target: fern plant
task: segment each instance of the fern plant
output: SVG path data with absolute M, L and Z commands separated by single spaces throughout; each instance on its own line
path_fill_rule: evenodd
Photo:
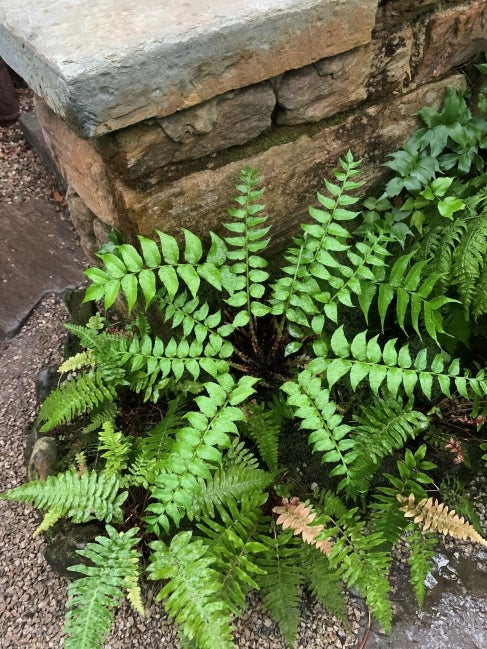
M 487 377 L 483 369 L 465 368 L 440 347 L 444 327 L 442 312 L 453 298 L 434 294 L 443 278 L 408 251 L 397 255 L 397 235 L 388 218 L 363 219 L 358 196 L 360 163 L 348 152 L 309 210 L 310 217 L 285 254 L 281 271 L 271 278 L 265 253 L 270 235 L 258 172 L 247 167 L 240 174 L 231 220 L 223 224 L 224 234 L 210 233 L 207 242 L 185 229 L 180 238 L 158 231 L 154 240 L 140 236 L 137 245 L 117 243 L 99 255 L 103 267 L 86 270 L 90 283 L 84 299 L 98 301 L 109 311 L 120 297 L 126 301 L 127 324 L 111 327 L 107 318 L 97 315 L 84 327 L 70 325 L 83 350 L 61 366 L 66 377 L 40 407 L 39 424 L 43 433 L 56 435 L 65 424 L 79 418 L 96 451 L 85 454 L 86 465 L 13 489 L 0 497 L 25 501 L 47 511 L 41 531 L 63 516 L 79 523 L 94 519 L 106 522 L 106 534 L 80 553 L 94 564 L 79 570 L 86 576 L 72 586 L 66 626 L 68 647 L 101 647 L 111 618 L 109 612 L 126 590 L 139 610 L 138 573 L 162 583 L 158 597 L 178 626 L 182 647 L 229 649 L 234 646 L 232 620 L 243 611 L 249 590 L 261 590 L 263 604 L 278 624 L 289 647 L 293 647 L 298 628 L 301 594 L 306 588 L 334 613 L 344 613 L 346 588 L 356 587 L 384 629 L 390 630 L 392 619 L 388 576 L 395 542 L 412 529 L 402 510 L 439 522 L 440 506 L 428 501 L 425 486 L 434 484 L 434 464 L 425 458 L 424 432 L 435 423 L 430 412 L 434 395 L 458 392 L 464 399 L 486 398 Z M 420 579 L 431 556 L 431 545 L 416 538 L 411 554 L 412 580 L 421 601 Z M 134 425 L 130 406 L 160 413 Z M 441 527 L 462 538 L 465 527 L 447 516 Z M 320 467 L 312 477 L 301 469 L 313 454 Z M 389 335 L 390 320 L 397 322 L 396 336 Z
M 487 313 L 487 230 L 486 177 L 487 121 L 481 116 L 473 116 L 465 96 L 460 90 L 449 89 L 440 112 L 428 107 L 417 112 L 425 126 L 415 132 L 401 150 L 391 154 L 385 165 L 394 171 L 394 176 L 390 179 L 380 200 L 368 198 L 369 219 L 379 218 L 386 220 L 403 246 L 408 237 L 414 236 L 415 242 L 411 242 L 413 263 L 425 266 L 426 275 L 430 277 L 429 292 L 439 300 L 434 304 L 438 309 L 447 304 L 440 327 L 445 328 L 448 338 L 443 336 L 442 343 L 452 354 L 459 341 L 468 347 L 470 338 L 484 326 Z M 421 307 L 410 300 L 411 309 L 415 308 L 415 319 L 421 316 Z M 439 316 L 437 312 L 423 315 L 424 323 Z M 479 68 L 482 72 L 486 65 L 480 64 Z

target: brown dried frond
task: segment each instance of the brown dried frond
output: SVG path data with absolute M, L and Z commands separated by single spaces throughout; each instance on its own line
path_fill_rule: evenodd
M 329 555 L 333 544 L 327 540 L 317 540 L 317 536 L 323 531 L 324 527 L 322 524 L 314 525 L 312 524 L 315 519 L 317 514 L 313 511 L 311 506 L 301 502 L 296 496 L 290 499 L 286 498 L 282 498 L 282 506 L 277 506 L 273 508 L 273 512 L 279 515 L 276 522 L 285 529 L 289 528 L 293 529 L 295 535 L 301 535 L 305 542 L 316 547 L 322 553 Z
M 397 493 L 397 499 L 403 505 L 400 509 L 405 512 L 407 518 L 414 518 L 414 523 L 421 525 L 424 531 L 437 531 L 445 535 L 449 535 L 460 540 L 470 540 L 479 543 L 480 545 L 487 546 L 487 541 L 475 530 L 473 526 L 455 512 L 455 510 L 449 510 L 448 506 L 431 497 L 422 499 L 416 504 L 414 495 L 410 494 L 408 498 Z

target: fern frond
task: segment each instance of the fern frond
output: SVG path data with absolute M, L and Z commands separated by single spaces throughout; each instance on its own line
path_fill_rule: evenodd
M 464 310 L 467 321 L 474 301 L 486 297 L 477 294 L 478 283 L 484 268 L 487 251 L 487 211 L 470 221 L 468 229 L 461 241 L 454 251 L 451 280 L 456 285 Z
M 92 565 L 82 564 L 71 566 L 70 570 L 86 575 L 69 583 L 68 590 L 67 613 L 65 619 L 64 631 L 67 636 L 64 645 L 65 649 L 101 649 L 106 639 L 113 620 L 112 609 L 118 606 L 127 590 L 129 599 L 134 604 L 137 611 L 143 615 L 142 602 L 138 585 L 139 569 L 138 571 L 139 555 L 134 546 L 140 541 L 136 536 L 139 528 L 133 528 L 125 533 L 119 533 L 108 524 L 106 528 L 107 536 L 97 536 L 95 542 L 88 543 L 85 549 L 76 552 L 91 561 Z
M 222 506 L 234 500 L 240 501 L 249 494 L 262 494 L 272 481 L 273 475 L 259 468 L 247 467 L 232 463 L 217 471 L 208 480 L 198 479 L 198 490 L 193 493 L 193 500 L 192 507 L 186 511 L 189 518 L 213 517 L 215 513 L 215 508 L 219 511 Z
M 373 394 L 377 395 L 381 386 L 385 385 L 393 398 L 397 398 L 401 387 L 410 400 L 413 396 L 414 389 L 418 386 L 427 398 L 431 400 L 432 388 L 435 381 L 444 395 L 449 396 L 452 384 L 461 396 L 470 400 L 473 394 L 479 396 L 487 394 L 487 379 L 484 370 L 479 371 L 474 378 L 466 373 L 462 376 L 459 359 L 453 359 L 446 368 L 444 355 L 440 353 L 434 356 L 427 370 L 428 356 L 426 348 L 421 350 L 413 361 L 407 344 L 396 350 L 396 339 L 389 339 L 382 349 L 376 336 L 367 341 L 367 330 L 358 334 L 349 343 L 341 325 L 333 334 L 330 341 L 331 351 L 335 354 L 335 358 L 315 358 L 308 365 L 309 371 L 319 375 L 324 375 L 330 389 L 343 377 L 348 376 L 353 391 L 366 379 Z
M 152 551 L 149 569 L 149 580 L 168 580 L 166 584 L 158 593 L 157 600 L 165 600 L 164 605 L 167 612 L 181 627 L 184 634 L 189 640 L 195 640 L 199 649 L 234 649 L 231 625 L 231 611 L 217 595 L 220 587 L 219 574 L 215 567 L 215 559 L 202 539 L 193 540 L 191 531 L 178 532 L 172 539 L 169 547 L 163 541 L 154 541 L 149 545 Z
M 102 362 L 111 356 L 111 350 L 118 349 L 119 345 L 123 345 L 125 341 L 125 337 L 118 333 L 109 333 L 101 329 L 95 329 L 89 326 L 85 326 L 68 323 L 64 327 L 77 337 L 81 346 L 92 353 L 97 361 Z
M 408 535 L 406 540 L 409 551 L 408 561 L 410 568 L 410 580 L 414 590 L 419 607 L 422 607 L 426 591 L 426 577 L 431 570 L 433 565 L 433 559 L 435 555 L 435 548 L 437 540 L 434 535 L 426 535 L 417 529 Z
M 343 422 L 343 418 L 337 411 L 337 406 L 330 398 L 329 390 L 323 388 L 320 377 L 315 376 L 308 370 L 304 370 L 298 376 L 296 380 L 287 382 L 280 387 L 288 396 L 287 403 L 294 411 L 294 415 L 302 420 L 300 427 L 312 431 L 309 436 L 308 441 L 314 452 L 322 452 L 322 461 L 335 464 L 329 476 L 344 475 L 344 484 L 346 483 L 349 470 L 348 466 L 347 453 L 353 446 L 354 442 L 350 435 L 352 428 Z
M 391 303 L 395 300 L 395 309 L 397 321 L 402 330 L 406 333 L 406 326 L 409 322 L 417 335 L 422 339 L 422 328 L 420 324 L 420 320 L 430 337 L 437 342 L 437 334 L 444 333 L 441 309 L 446 304 L 456 301 L 444 295 L 438 295 L 430 299 L 429 298 L 442 276 L 432 271 L 426 260 L 416 262 L 411 266 L 412 253 L 399 257 L 394 264 L 386 281 L 380 284 L 378 294 L 378 310 L 383 331 L 386 315 Z
M 171 235 L 158 231 L 159 243 L 139 235 L 139 243 L 142 255 L 132 244 L 118 244 L 113 246 L 113 250 L 98 255 L 104 264 L 102 268 L 90 268 L 84 272 L 91 282 L 85 294 L 85 301 L 104 299 L 105 309 L 110 308 L 121 293 L 126 300 L 129 313 L 143 295 L 146 309 L 151 305 L 159 291 L 163 294 L 167 293 L 172 300 L 177 294 L 182 284 L 195 297 L 199 291 L 201 278 L 219 292 L 222 288 L 222 281 L 220 269 L 226 258 L 226 248 L 224 243 L 217 235 L 210 233 L 212 244 L 205 260 L 200 239 L 190 231 L 183 229 L 184 243 L 181 249 L 176 239 Z
M 228 338 L 236 328 L 247 323 L 247 318 L 237 313 L 231 323 L 227 322 L 222 324 L 223 315 L 220 310 L 210 312 L 210 308 L 207 302 L 200 302 L 199 298 L 191 296 L 186 290 L 172 298 L 166 294 L 159 295 L 158 303 L 165 321 L 170 323 L 173 330 L 177 328 L 181 331 L 181 338 L 193 338 L 191 345 L 193 349 L 192 353 L 193 357 L 205 353 L 204 350 L 229 345 Z
M 328 538 L 333 537 L 334 541 L 329 557 L 330 564 L 340 578 L 350 587 L 355 587 L 360 591 L 372 613 L 386 631 L 390 632 L 392 617 L 392 608 L 389 600 L 390 584 L 388 577 L 392 560 L 389 548 L 383 549 L 385 542 L 384 536 L 377 532 L 365 533 L 365 521 L 360 519 L 356 508 L 351 509 L 345 506 L 336 495 L 328 491 L 320 502 L 323 512 L 322 517 L 326 524 L 322 534 Z
M 475 529 L 470 523 L 466 522 L 464 518 L 459 516 L 454 509 L 450 510 L 444 503 L 440 503 L 434 498 L 424 498 L 417 502 L 413 493 L 406 497 L 398 493 L 397 498 L 402 505 L 401 510 L 407 518 L 414 518 L 414 523 L 421 525 L 421 529 L 425 532 L 430 531 L 437 531 L 442 534 L 451 536 L 460 540 L 471 540 L 484 546 L 487 546 L 487 542 Z
M 175 436 L 178 430 L 183 427 L 186 423 L 185 415 L 188 407 L 188 401 L 185 396 L 178 395 L 168 401 L 164 409 L 164 413 L 162 417 L 152 428 L 145 432 L 145 436 L 137 440 L 137 457 L 160 459 L 166 453 L 170 446 L 171 441 Z
M 232 436 L 238 436 L 237 422 L 244 419 L 244 412 L 237 406 L 248 398 L 254 391 L 253 387 L 257 380 L 253 377 L 243 377 L 235 384 L 230 375 L 225 375 L 220 378 L 220 383 L 206 382 L 205 386 L 208 396 L 202 395 L 194 398 L 199 410 L 186 413 L 185 417 L 190 425 L 182 428 L 177 432 L 173 445 L 152 485 L 151 494 L 153 501 L 146 510 L 152 513 L 146 517 L 146 522 L 157 530 L 161 525 L 165 530 L 169 529 L 169 516 L 177 525 L 185 513 L 193 510 L 193 494 L 198 492 L 198 478 L 210 479 L 213 471 L 222 463 L 223 449 L 230 446 Z
M 90 412 L 90 420 L 88 424 L 83 427 L 83 432 L 88 433 L 101 430 L 100 429 L 106 421 L 114 424 L 118 409 L 118 405 L 113 401 L 105 401 Z
M 273 529 L 270 536 L 264 520 L 261 526 L 262 532 L 258 539 L 266 547 L 266 551 L 256 556 L 256 563 L 263 570 L 263 574 L 256 574 L 255 579 L 259 586 L 262 595 L 265 608 L 278 625 L 288 647 L 293 649 L 299 626 L 302 589 L 305 579 L 305 574 L 301 560 L 304 545 L 301 540 L 293 537 L 292 532 L 277 532 Z
M 261 492 L 256 492 L 250 495 L 244 495 L 238 502 L 232 498 L 227 498 L 224 506 L 218 506 L 218 521 L 213 517 L 203 517 L 196 526 L 204 536 L 210 552 L 215 558 L 214 565 L 220 576 L 220 587 L 217 594 L 234 614 L 239 614 L 245 606 L 247 593 L 251 589 L 259 587 L 254 578 L 256 574 L 265 574 L 264 570 L 255 564 L 255 555 L 266 550 L 264 545 L 256 540 L 258 522 L 262 516 L 262 508 L 269 495 Z
M 392 486 L 381 486 L 374 495 L 370 507 L 372 512 L 371 521 L 371 530 L 380 534 L 390 547 L 399 540 L 406 526 L 407 522 L 399 506 L 396 494 L 414 493 L 418 499 L 426 496 L 425 486 L 433 483 L 433 478 L 427 473 L 437 466 L 425 459 L 426 445 L 422 444 L 413 454 L 410 449 L 406 449 L 404 458 L 397 461 L 397 474 L 384 473 L 383 475 Z
M 360 294 L 360 277 L 369 279 L 364 258 L 370 254 L 369 262 L 384 263 L 378 256 L 376 260 L 364 242 L 364 251 L 349 252 L 351 234 L 340 222 L 353 220 L 359 213 L 346 208 L 359 201 L 349 193 L 364 184 L 351 179 L 358 175 L 361 162 L 355 160 L 350 152 L 339 162 L 341 170 L 335 170 L 334 175 L 339 184 L 324 180 L 328 195 L 318 193 L 319 208 L 309 207 L 309 213 L 315 223 L 302 225 L 303 236 L 295 240 L 295 245 L 286 251 L 285 258 L 289 265 L 282 268 L 283 276 L 272 285 L 271 303 L 273 315 L 284 315 L 290 324 L 289 332 L 294 338 L 313 333 L 319 335 L 323 329 L 325 316 L 336 323 L 338 302 L 351 306 L 351 293 Z M 350 261 L 356 268 L 356 273 L 337 259 L 336 252 L 347 252 Z M 381 247 L 381 254 L 388 254 Z M 323 281 L 328 290 L 323 289 Z
M 302 562 L 305 573 L 306 582 L 310 589 L 313 596 L 333 615 L 345 625 L 347 625 L 347 603 L 342 582 L 339 579 L 335 571 L 331 566 L 328 557 L 313 546 L 309 546 L 308 552 L 303 554 Z
M 429 271 L 440 276 L 438 287 L 443 293 L 448 286 L 452 275 L 453 253 L 466 232 L 468 225 L 467 215 L 463 213 L 450 222 L 443 220 L 437 225 L 429 229 L 426 233 L 419 250 L 420 254 L 424 259 L 429 260 L 428 267 Z
M 265 283 L 270 276 L 265 269 L 269 263 L 259 253 L 266 248 L 270 240 L 266 236 L 271 228 L 265 225 L 267 217 L 258 214 L 264 211 L 266 206 L 257 202 L 264 193 L 264 189 L 256 189 L 261 182 L 255 170 L 247 166 L 239 175 L 239 183 L 236 187 L 239 193 L 234 199 L 239 207 L 228 210 L 228 214 L 234 218 L 233 222 L 223 224 L 233 235 L 224 237 L 226 244 L 230 247 L 226 257 L 234 262 L 229 268 L 224 286 L 230 296 L 225 301 L 231 306 L 239 309 L 244 307 L 239 313 L 240 326 L 248 324 L 252 327 L 252 316 L 264 316 L 270 309 L 260 300 L 264 297 L 265 289 Z
M 312 596 L 320 603 L 345 626 L 349 624 L 347 608 L 347 601 L 344 587 L 336 572 L 331 566 L 328 556 L 311 545 L 303 547 L 301 561 L 305 574 L 305 584 L 310 591 Z
M 483 315 L 487 314 L 487 264 L 484 264 L 480 276 L 477 281 L 476 292 L 471 304 L 471 314 L 475 321 Z
M 114 401 L 116 397 L 116 391 L 113 386 L 105 384 L 98 374 L 91 372 L 87 374 L 82 374 L 65 382 L 58 388 L 51 392 L 41 406 L 38 417 L 39 422 L 46 422 L 40 427 L 40 432 L 47 432 L 59 425 L 72 421 L 76 415 L 83 414 L 86 410 L 96 408 L 105 403 Z
M 262 403 L 250 402 L 246 407 L 246 420 L 242 426 L 244 434 L 250 438 L 256 445 L 260 455 L 270 471 L 276 471 L 278 467 L 279 435 L 281 430 L 282 420 L 276 409 L 269 408 L 267 403 Z
M 397 450 L 401 449 L 408 440 L 413 439 L 428 428 L 429 418 L 421 412 L 413 410 L 410 406 L 406 406 L 400 401 L 390 398 L 386 399 L 375 397 L 361 407 L 359 413 L 353 417 L 358 424 L 353 430 L 354 446 L 348 453 L 349 469 L 347 488 L 348 495 L 354 495 L 367 492 L 371 480 L 380 466 L 383 459 Z
M 48 476 L 45 480 L 30 482 L 14 488 L 0 495 L 0 499 L 11 500 L 28 503 L 39 509 L 46 510 L 50 518 L 54 514 L 58 517 L 69 518 L 75 523 L 81 523 L 96 519 L 108 522 L 112 520 L 119 521 L 123 520 L 123 513 L 121 507 L 127 496 L 126 492 L 120 490 L 120 485 L 117 475 L 85 470 L 80 474 L 70 470 L 64 473 Z
M 301 502 L 296 496 L 290 499 L 286 498 L 282 498 L 282 505 L 273 507 L 273 512 L 279 515 L 275 523 L 281 525 L 283 529 L 291 528 L 294 535 L 300 535 L 304 542 L 314 546 L 321 552 L 328 556 L 331 552 L 332 544 L 329 540 L 320 540 L 319 537 L 325 526 L 315 522 L 317 514 L 309 504 Z
M 230 468 L 235 465 L 238 465 L 243 468 L 259 469 L 260 465 L 258 459 L 246 445 L 244 441 L 238 438 L 234 438 L 223 459 L 222 468 Z
M 104 471 L 107 475 L 114 474 L 120 474 L 128 467 L 128 458 L 131 448 L 131 440 L 120 432 L 115 432 L 113 424 L 107 420 L 98 434 L 99 443 L 98 448 L 101 452 L 101 456 L 105 461 Z
M 95 356 L 91 350 L 87 350 L 89 351 L 80 352 L 72 356 L 67 359 L 59 366 L 58 371 L 60 373 L 65 373 L 74 371 L 88 367 L 93 367 L 96 362 Z
M 179 382 L 185 372 L 194 379 L 198 379 L 202 370 L 214 378 L 228 371 L 228 364 L 224 359 L 228 358 L 233 352 L 233 345 L 219 336 L 211 337 L 206 346 L 194 339 L 191 345 L 184 337 L 178 342 L 172 337 L 166 344 L 159 337 L 141 336 L 134 336 L 123 357 L 122 363 L 126 366 L 129 380 L 137 393 L 144 392 L 144 399 L 155 401 L 159 400 L 161 388 L 169 384 L 169 378 Z
M 450 509 L 454 508 L 457 513 L 470 521 L 477 532 L 482 533 L 482 525 L 481 520 L 469 496 L 467 487 L 456 477 L 449 477 L 444 479 L 440 484 L 439 491 L 442 498 L 448 505 Z

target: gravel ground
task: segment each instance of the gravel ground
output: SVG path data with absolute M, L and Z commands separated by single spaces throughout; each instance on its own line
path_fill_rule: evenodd
M 62 647 L 62 629 L 67 582 L 52 571 L 44 559 L 42 538 L 31 538 L 39 518 L 29 507 L 0 500 L 0 648 L 5 649 L 45 649 Z M 39 372 L 48 365 L 59 365 L 65 340 L 63 324 L 68 314 L 60 298 L 51 295 L 42 300 L 19 333 L 12 340 L 0 342 L 0 490 L 6 490 L 26 480 L 25 448 L 29 430 L 34 422 L 37 410 L 35 383 Z M 26 142 L 18 125 L 0 128 L 0 202 L 19 203 L 35 198 L 53 201 L 57 190 L 55 181 Z M 126 605 L 116 614 L 115 625 L 105 649 L 171 649 L 177 646 L 174 627 L 170 624 L 160 604 L 156 604 L 148 591 L 145 618 L 140 618 Z M 362 634 L 358 621 L 364 614 L 362 606 L 351 601 L 349 610 L 353 626 L 348 632 L 319 605 L 305 606 L 297 649 L 348 649 L 357 646 L 357 636 Z M 273 623 L 256 601 L 237 623 L 236 646 L 243 649 L 284 649 L 284 645 Z M 32 108 L 32 96 L 29 90 L 20 87 L 18 91 L 24 113 Z

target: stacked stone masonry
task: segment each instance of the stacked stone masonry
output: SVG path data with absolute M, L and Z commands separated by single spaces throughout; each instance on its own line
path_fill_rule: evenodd
M 387 154 L 398 148 L 419 125 L 413 113 L 426 105 L 439 108 L 447 86 L 465 88 L 464 68 L 487 52 L 487 5 L 486 1 L 394 0 L 328 0 L 296 2 L 296 7 L 307 6 L 306 20 L 297 9 L 291 23 L 278 23 L 278 35 L 264 47 L 235 45 L 235 57 L 227 52 L 225 63 L 209 59 L 192 71 L 191 93 L 182 82 L 176 87 L 161 87 L 154 89 L 158 79 L 150 79 L 153 89 L 146 95 L 136 88 L 138 108 L 117 107 L 103 120 L 86 126 L 80 118 L 63 114 L 48 93 L 38 99 L 36 108 L 49 148 L 68 183 L 70 210 L 86 251 L 93 255 L 110 228 L 117 228 L 130 238 L 137 234 L 153 235 L 155 228 L 175 232 L 186 226 L 204 235 L 224 221 L 238 171 L 248 164 L 260 170 L 266 185 L 266 196 L 276 246 L 280 246 L 293 233 L 340 155 L 351 149 L 355 155 L 364 158 L 363 177 L 370 187 L 385 173 L 382 164 Z M 130 104 L 131 97 L 117 99 Z

